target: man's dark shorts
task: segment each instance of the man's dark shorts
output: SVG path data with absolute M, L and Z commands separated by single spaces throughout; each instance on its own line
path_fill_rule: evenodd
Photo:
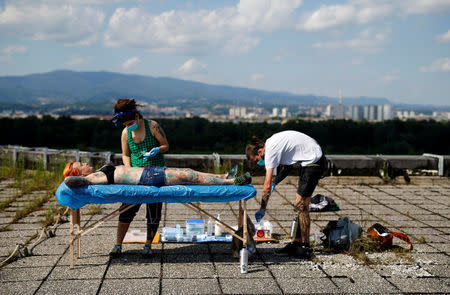
M 304 167 L 299 167 L 299 179 L 297 193 L 304 198 L 311 197 L 319 181 L 323 176 L 327 168 L 327 160 L 324 154 L 317 162 L 311 165 Z

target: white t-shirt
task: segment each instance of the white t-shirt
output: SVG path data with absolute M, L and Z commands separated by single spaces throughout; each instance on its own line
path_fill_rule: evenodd
M 316 162 L 321 158 L 323 154 L 321 148 L 315 140 L 307 135 L 296 131 L 284 131 L 275 134 L 266 140 L 265 145 L 265 154 L 264 158 L 265 162 L 265 168 L 275 168 L 280 165 L 291 165 L 299 161 L 303 167 Z

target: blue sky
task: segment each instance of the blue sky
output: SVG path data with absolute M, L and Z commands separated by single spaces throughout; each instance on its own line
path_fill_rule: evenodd
M 450 0 L 346 0 L 341 1 L 291 0 L 254 0 L 228 1 L 120 0 L 0 0 L 0 76 L 20 75 L 46 72 L 58 69 L 68 69 L 78 71 L 106 71 L 162 77 L 171 77 L 214 84 L 237 86 L 276 91 L 337 97 L 341 88 L 345 97 L 384 97 L 396 103 L 450 105 Z

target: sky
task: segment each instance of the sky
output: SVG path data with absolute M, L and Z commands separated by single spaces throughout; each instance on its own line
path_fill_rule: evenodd
M 0 76 L 17 76 L 63 69 L 78 71 L 106 71 L 160 77 L 170 77 L 213 84 L 245 87 L 264 90 L 337 97 L 341 89 L 344 97 L 371 97 L 386 98 L 394 103 L 450 105 L 450 0 L 227 0 L 198 0 L 192 1 L 152 0 L 0 0 Z

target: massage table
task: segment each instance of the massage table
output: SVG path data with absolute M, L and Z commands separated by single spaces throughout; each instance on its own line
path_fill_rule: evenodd
M 134 204 L 164 202 L 165 203 L 182 203 L 187 207 L 200 214 L 204 219 L 209 218 L 224 230 L 243 242 L 243 249 L 246 251 L 248 241 L 247 228 L 247 200 L 253 198 L 256 194 L 255 188 L 251 185 L 240 186 L 232 185 L 182 185 L 164 186 L 159 188 L 151 186 L 133 185 L 91 185 L 79 187 L 69 187 L 63 182 L 58 188 L 56 192 L 56 196 L 60 204 L 71 208 L 70 221 L 70 268 L 74 268 L 74 244 L 77 243 L 77 258 L 81 258 L 81 237 L 93 230 L 105 222 L 110 220 L 116 216 L 132 207 Z M 237 235 L 232 227 L 207 212 L 193 202 L 232 202 L 239 201 L 239 206 L 238 227 L 243 226 L 244 230 L 242 236 Z M 117 202 L 131 204 L 120 211 L 120 208 L 115 210 L 104 217 L 82 228 L 81 227 L 80 209 L 87 204 L 98 204 L 115 203 Z M 241 259 L 240 265 L 241 273 L 247 273 L 247 261 Z M 76 233 L 73 232 L 76 227 Z

